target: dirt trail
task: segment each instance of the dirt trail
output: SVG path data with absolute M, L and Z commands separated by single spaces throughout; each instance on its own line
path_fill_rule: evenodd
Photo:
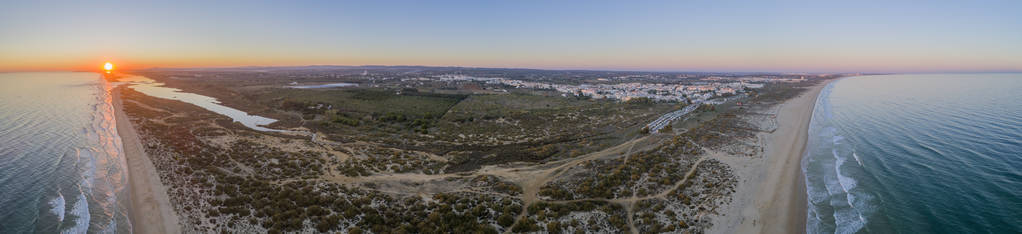
M 562 176 L 572 167 L 592 160 L 609 156 L 622 152 L 626 157 L 632 153 L 637 143 L 647 140 L 648 136 L 634 139 L 619 145 L 581 157 L 567 159 L 547 164 L 546 168 L 529 170 L 531 168 L 521 168 L 506 170 L 493 170 L 487 171 L 483 170 L 479 172 L 504 177 L 518 177 L 514 181 L 523 187 L 522 199 L 523 203 L 522 211 L 515 220 L 515 224 L 527 215 L 527 207 L 539 201 L 538 192 L 543 185 Z M 626 209 L 627 220 L 631 233 L 638 233 L 638 229 L 634 225 L 634 204 L 639 201 L 656 198 L 662 198 L 685 183 L 694 175 L 699 164 L 709 157 L 701 157 L 691 167 L 682 179 L 669 189 L 654 195 L 639 197 L 633 195 L 626 198 L 609 199 L 599 198 L 566 200 L 542 201 L 552 203 L 566 203 L 586 201 L 599 201 L 619 204 Z M 549 166 L 551 164 L 557 166 Z
M 516 225 L 522 218 L 526 217 L 527 208 L 539 200 L 537 195 L 542 186 L 555 178 L 558 178 L 566 172 L 568 168 L 596 159 L 610 156 L 623 151 L 625 155 L 629 155 L 637 143 L 646 140 L 648 136 L 644 137 L 636 138 L 616 146 L 582 156 L 573 158 L 564 159 L 552 162 L 525 168 L 500 168 L 488 167 L 481 170 L 477 173 L 493 175 L 507 179 L 517 184 L 522 187 L 522 209 L 512 226 Z M 504 232 L 506 233 L 510 232 L 510 228 Z
M 640 136 L 618 145 L 578 157 L 570 158 L 539 164 L 516 163 L 508 165 L 489 165 L 471 173 L 443 174 L 430 175 L 417 173 L 395 174 L 384 174 L 356 177 L 344 176 L 336 170 L 335 165 L 330 166 L 326 175 L 314 180 L 327 181 L 335 183 L 359 186 L 367 184 L 375 184 L 373 190 L 389 193 L 411 195 L 420 195 L 445 191 L 454 191 L 506 196 L 511 196 L 506 194 L 500 194 L 484 191 L 475 191 L 469 188 L 466 182 L 449 179 L 454 178 L 469 178 L 480 175 L 491 175 L 516 184 L 522 188 L 522 194 L 517 196 L 522 199 L 522 210 L 515 220 L 513 226 L 526 217 L 528 207 L 540 201 L 538 194 L 542 186 L 565 175 L 571 168 L 593 160 L 618 157 L 624 157 L 627 161 L 631 153 L 637 150 L 643 150 L 658 145 L 647 142 L 661 140 L 653 136 Z M 653 195 L 641 197 L 636 197 L 634 193 L 630 197 L 614 199 L 589 199 L 546 201 L 542 202 L 563 203 L 585 201 L 604 201 L 618 204 L 626 209 L 627 221 L 632 233 L 637 233 L 632 216 L 634 203 L 642 200 L 654 198 L 662 198 L 688 180 L 694 173 L 696 168 L 706 157 L 695 162 L 681 181 L 676 184 L 666 191 Z M 314 143 L 335 156 L 340 156 L 342 162 L 352 156 L 334 150 L 313 136 Z M 280 184 L 297 180 L 276 180 Z M 307 179 L 299 179 L 303 181 L 310 181 Z
M 359 177 L 350 177 L 331 172 L 319 179 L 342 184 L 356 184 L 373 183 L 394 188 L 406 188 L 410 186 L 420 186 L 428 184 L 435 188 L 428 190 L 439 190 L 481 193 L 490 193 L 468 190 L 456 183 L 445 184 L 441 183 L 429 184 L 433 182 L 444 181 L 451 177 L 466 178 L 481 175 L 493 175 L 517 184 L 522 187 L 522 210 L 515 221 L 515 225 L 520 220 L 525 217 L 528 206 L 538 201 L 538 192 L 543 185 L 563 175 L 570 168 L 592 160 L 611 157 L 617 155 L 630 155 L 637 146 L 646 147 L 656 144 L 637 144 L 650 139 L 648 135 L 635 138 L 619 145 L 608 148 L 601 151 L 574 158 L 569 158 L 547 163 L 524 166 L 487 166 L 472 173 L 427 175 L 423 174 L 390 174 Z M 637 199 L 613 199 L 608 201 L 621 204 L 628 209 L 629 219 L 629 225 L 635 230 L 631 220 L 631 205 Z M 382 192 L 413 194 L 419 194 L 423 193 L 422 189 L 378 189 Z M 290 180 L 281 180 L 276 183 L 286 183 Z M 556 203 L 571 201 L 552 201 Z
M 695 174 L 698 167 L 703 161 L 714 156 L 704 156 L 696 161 L 682 179 L 674 184 L 671 188 L 656 194 L 647 196 L 639 197 L 633 196 L 625 198 L 617 198 L 613 199 L 601 198 L 590 198 L 580 199 L 562 200 L 542 201 L 546 203 L 561 204 L 577 202 L 593 201 L 615 203 L 621 205 L 626 208 L 627 220 L 632 233 L 638 233 L 638 229 L 634 225 L 634 204 L 637 202 L 650 199 L 665 199 L 668 194 L 682 186 L 684 184 Z M 523 210 L 523 214 L 519 215 L 519 218 L 524 217 L 525 210 Z

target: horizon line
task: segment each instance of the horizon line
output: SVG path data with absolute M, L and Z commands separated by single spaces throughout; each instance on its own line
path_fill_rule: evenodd
M 192 69 L 196 70 L 213 69 L 243 69 L 266 68 L 300 68 L 323 67 L 345 67 L 349 68 L 370 67 L 411 67 L 436 68 L 492 69 L 525 70 L 554 71 L 577 71 L 600 72 L 636 72 L 659 73 L 720 73 L 769 74 L 866 74 L 874 75 L 883 74 L 928 74 L 951 73 L 1022 73 L 1022 70 L 1005 69 L 985 70 L 963 70 L 907 71 L 884 72 L 870 71 L 777 71 L 735 70 L 730 71 L 724 70 L 708 69 L 704 70 L 698 69 L 693 70 L 671 69 L 626 69 L 604 68 L 541 68 L 519 67 L 480 67 L 472 66 L 442 65 L 381 65 L 373 64 L 351 65 L 309 64 L 311 65 L 249 65 L 227 66 L 171 67 L 161 67 L 157 66 L 144 68 L 132 69 L 121 69 L 121 71 L 138 71 L 168 69 L 187 70 Z M 72 69 L 12 69 L 10 70 L 0 70 L 0 73 L 27 72 L 91 72 L 90 70 Z

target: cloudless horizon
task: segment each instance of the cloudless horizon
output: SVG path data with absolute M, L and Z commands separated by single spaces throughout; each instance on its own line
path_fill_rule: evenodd
M 606 70 L 767 72 L 1022 72 L 1022 1 L 931 1 L 927 2 L 887 1 L 829 2 L 809 1 L 781 1 L 759 2 L 731 1 L 694 2 L 672 1 L 627 2 L 601 1 L 376 1 L 368 2 L 334 1 L 274 2 L 254 1 L 184 1 L 162 2 L 118 1 L 6 1 L 0 16 L 0 71 L 61 70 L 96 70 L 106 61 L 113 61 L 119 68 L 336 65 L 406 65 Z

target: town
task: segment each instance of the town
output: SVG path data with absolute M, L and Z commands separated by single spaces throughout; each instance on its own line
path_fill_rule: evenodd
M 494 85 L 504 85 L 516 88 L 543 89 L 550 89 L 559 91 L 565 96 L 569 95 L 582 96 L 597 99 L 611 99 L 625 101 L 637 98 L 647 98 L 654 101 L 673 102 L 686 102 L 705 101 L 718 96 L 729 96 L 744 92 L 750 89 L 762 88 L 764 84 L 749 82 L 742 80 L 736 80 L 713 78 L 708 78 L 706 82 L 697 82 L 690 84 L 671 84 L 634 82 L 611 84 L 583 84 L 577 85 L 527 81 L 503 78 L 488 78 L 459 75 L 440 75 L 430 78 L 410 78 L 403 81 L 476 81 Z M 606 79 L 601 78 L 596 81 L 605 81 Z M 761 80 L 760 82 L 765 82 L 770 80 Z

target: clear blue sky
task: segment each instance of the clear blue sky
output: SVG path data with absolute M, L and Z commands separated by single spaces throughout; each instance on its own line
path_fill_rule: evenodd
M 954 71 L 1022 71 L 1022 1 L 580 1 L 178 1 L 6 1 L 0 11 L 0 70 L 76 69 L 111 60 L 128 67 L 166 67 L 335 64 L 428 65 L 455 66 L 704 71 L 913 72 Z

